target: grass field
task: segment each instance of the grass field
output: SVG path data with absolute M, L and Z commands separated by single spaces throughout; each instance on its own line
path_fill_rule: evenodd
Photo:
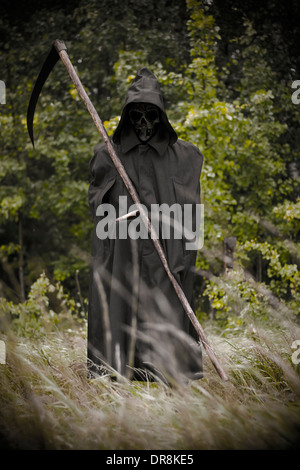
M 1 449 L 73 449 L 140 450 L 263 449 L 298 449 L 300 445 L 300 388 L 299 365 L 291 357 L 298 358 L 292 344 L 300 337 L 300 327 L 296 319 L 285 310 L 270 308 L 267 319 L 255 319 L 244 312 L 239 327 L 221 329 L 217 323 L 208 321 L 203 326 L 214 350 L 230 378 L 228 382 L 222 382 L 204 351 L 204 379 L 171 388 L 160 382 L 133 382 L 125 380 L 113 382 L 106 376 L 88 380 L 86 372 L 86 323 L 73 321 L 70 314 L 63 323 L 43 329 L 43 334 L 19 334 L 24 330 L 7 327 L 1 338 L 6 347 L 6 363 L 0 365 L 0 407 Z M 44 308 L 43 318 L 49 326 L 49 312 Z

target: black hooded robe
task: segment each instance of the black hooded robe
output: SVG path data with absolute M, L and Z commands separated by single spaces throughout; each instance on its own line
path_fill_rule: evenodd
M 202 357 L 197 335 L 174 290 L 151 239 L 142 235 L 138 237 L 119 235 L 120 224 L 126 224 L 125 234 L 130 224 L 134 224 L 134 233 L 144 234 L 142 221 L 137 218 L 119 222 L 115 235 L 100 240 L 97 225 L 106 216 L 103 211 L 99 217 L 96 213 L 98 207 L 110 203 L 116 210 L 116 216 L 123 215 L 133 203 L 124 184 L 115 167 L 104 144 L 99 144 L 90 163 L 92 179 L 89 189 L 89 203 L 94 219 L 88 321 L 88 352 L 89 368 L 92 373 L 109 373 L 113 375 L 113 371 L 132 379 L 145 379 L 146 375 L 162 377 L 168 381 L 182 378 L 197 379 L 202 377 Z M 195 145 L 179 140 L 166 115 L 162 96 L 157 78 L 145 67 L 138 74 L 129 87 L 121 118 L 112 140 L 115 150 L 138 193 L 141 202 L 149 211 L 152 204 L 191 204 L 200 203 L 200 177 L 203 159 L 202 155 Z M 160 233 L 161 242 L 170 268 L 185 293 L 188 300 L 192 304 L 193 276 L 192 270 L 196 260 L 196 250 L 187 250 L 183 239 L 163 238 Z M 128 118 L 128 105 L 133 102 L 144 102 L 154 104 L 160 109 L 160 125 L 154 137 L 146 144 L 138 139 Z M 120 212 L 120 196 L 126 201 L 127 207 Z

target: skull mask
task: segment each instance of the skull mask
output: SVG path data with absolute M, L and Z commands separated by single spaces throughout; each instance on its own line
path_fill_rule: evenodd
M 129 116 L 130 120 L 139 139 L 143 142 L 148 142 L 154 135 L 156 131 L 160 121 L 159 110 L 155 105 L 148 103 L 132 103 L 129 110 Z

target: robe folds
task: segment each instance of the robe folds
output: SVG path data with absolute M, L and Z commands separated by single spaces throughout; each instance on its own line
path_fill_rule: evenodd
M 132 379 L 140 380 L 161 378 L 167 381 L 187 379 L 197 379 L 202 377 L 202 359 L 199 339 L 169 279 L 153 243 L 138 215 L 115 222 L 115 219 L 133 209 L 133 202 L 103 143 L 96 147 L 90 163 L 91 179 L 88 196 L 94 224 L 91 259 L 88 323 L 88 354 L 89 370 L 94 374 L 122 375 Z M 168 207 L 184 208 L 184 204 L 193 207 L 192 218 L 193 228 L 196 222 L 194 209 L 200 202 L 200 176 L 204 157 L 196 146 L 178 139 L 176 133 L 169 122 L 164 108 L 163 99 L 157 78 L 145 67 L 138 74 L 129 87 L 119 124 L 112 138 L 112 143 L 150 218 L 152 208 L 164 204 Z M 198 252 L 194 249 L 188 249 L 183 229 L 182 236 L 175 236 L 172 230 L 164 232 L 158 221 L 158 234 L 171 271 L 181 286 L 188 300 L 192 305 L 193 293 L 193 270 Z M 160 109 L 160 125 L 154 136 L 145 144 L 139 140 L 128 118 L 128 105 L 133 102 L 153 103 Z

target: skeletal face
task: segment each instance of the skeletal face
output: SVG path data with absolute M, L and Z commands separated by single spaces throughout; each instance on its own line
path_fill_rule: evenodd
M 130 120 L 139 139 L 143 142 L 147 142 L 152 138 L 156 131 L 160 121 L 159 113 L 159 109 L 155 105 L 147 103 L 131 103 L 129 111 L 129 116 Z

